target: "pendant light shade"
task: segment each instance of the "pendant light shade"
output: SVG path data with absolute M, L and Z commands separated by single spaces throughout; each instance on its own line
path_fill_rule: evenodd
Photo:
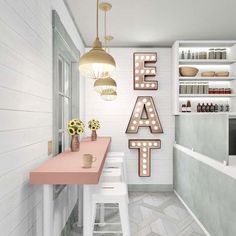
M 106 89 L 105 91 L 104 89 L 101 93 L 101 98 L 106 101 L 111 101 L 115 100 L 117 96 L 117 92 L 112 89 Z
M 98 38 L 95 41 L 91 50 L 83 55 L 80 60 L 79 65 L 79 69 L 82 75 L 89 78 L 93 79 L 104 78 L 109 76 L 113 73 L 116 68 L 116 64 L 114 58 L 103 49 L 101 43 Z
M 79 64 L 79 69 L 82 75 L 86 77 L 94 79 L 103 78 L 110 76 L 111 76 L 112 72 L 116 69 L 116 64 L 114 58 L 102 48 L 102 44 L 99 38 L 98 20 L 98 16 L 99 0 L 97 0 L 96 15 L 96 38 L 93 44 L 93 48 L 88 52 L 83 55 L 80 59 Z
M 107 78 L 102 78 L 95 81 L 94 86 L 95 91 L 101 94 L 103 90 L 111 89 L 115 91 L 116 91 L 117 87 L 116 81 L 109 77 L 105 77 Z

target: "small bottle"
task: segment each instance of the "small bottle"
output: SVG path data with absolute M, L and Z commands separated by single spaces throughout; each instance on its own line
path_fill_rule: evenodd
M 187 59 L 191 59 L 191 54 L 190 50 L 188 50 L 187 57 Z
M 191 103 L 188 99 L 187 104 L 186 111 L 189 112 L 191 112 Z
M 204 103 L 202 103 L 201 108 L 201 112 L 206 112 L 206 107 Z
M 218 105 L 216 103 L 214 106 L 214 112 L 218 112 Z
M 210 105 L 210 112 L 214 112 L 214 106 L 212 102 Z
M 229 112 L 230 111 L 230 107 L 228 103 L 225 107 L 225 112 Z
M 224 111 L 224 107 L 221 103 L 219 106 L 219 112 L 223 112 Z
M 192 52 L 191 57 L 191 59 L 195 59 L 195 55 L 194 52 Z
M 195 59 L 199 59 L 199 53 L 197 52 L 195 52 Z
M 185 112 L 187 111 L 186 106 L 186 104 L 182 104 L 182 110 L 180 111 Z
M 207 102 L 205 110 L 206 112 L 210 112 L 210 107 L 208 103 Z
M 201 107 L 200 103 L 198 103 L 197 108 L 197 112 L 201 112 Z
M 188 56 L 186 50 L 184 53 L 184 59 L 188 59 Z
M 181 55 L 181 59 L 185 59 L 184 56 L 184 51 L 182 51 Z

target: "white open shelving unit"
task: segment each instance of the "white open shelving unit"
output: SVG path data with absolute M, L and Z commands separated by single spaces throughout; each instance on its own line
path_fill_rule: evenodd
M 198 103 L 202 103 L 225 104 L 230 104 L 230 112 L 236 112 L 236 54 L 236 41 L 176 41 L 172 47 L 172 67 L 173 65 L 172 74 L 172 89 L 173 94 L 172 95 L 173 99 L 172 103 L 173 107 L 173 114 L 177 115 L 181 114 L 181 107 L 183 103 L 186 104 L 187 100 L 190 100 L 192 105 L 192 113 L 196 112 L 196 108 Z M 233 94 L 179 94 L 179 82 L 208 82 L 210 87 L 220 85 L 227 88 L 231 88 Z M 226 48 L 227 52 L 227 59 L 180 59 L 181 52 L 190 50 L 192 52 L 200 51 L 204 51 L 208 52 L 210 48 Z M 192 66 L 198 68 L 199 70 L 198 74 L 194 77 L 186 77 L 180 76 L 178 68 L 182 66 Z M 229 77 L 201 77 L 201 71 L 229 71 Z

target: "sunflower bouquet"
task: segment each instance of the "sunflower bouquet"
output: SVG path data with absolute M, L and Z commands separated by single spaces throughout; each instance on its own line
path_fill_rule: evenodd
M 98 120 L 94 119 L 92 119 L 88 122 L 88 126 L 90 130 L 95 131 L 99 129 L 100 128 L 100 124 Z
M 97 135 L 96 131 L 100 128 L 100 123 L 99 121 L 95 119 L 91 119 L 88 123 L 88 126 L 91 131 L 92 131 L 91 138 L 92 141 L 96 141 L 97 139 Z
M 74 135 L 78 135 L 84 133 L 84 124 L 81 120 L 77 119 L 73 119 L 69 121 L 68 124 L 68 134 L 72 136 Z

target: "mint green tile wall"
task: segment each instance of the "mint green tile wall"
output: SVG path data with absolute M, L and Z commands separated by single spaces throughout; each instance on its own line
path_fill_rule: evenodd
M 174 148 L 174 188 L 188 206 L 212 236 L 236 236 L 236 180 L 199 161 Z
M 228 116 L 225 114 L 190 114 L 184 115 L 176 116 L 176 126 L 175 130 L 176 140 L 177 144 L 179 144 L 195 151 L 210 157 L 218 161 L 222 162 L 228 159 Z

